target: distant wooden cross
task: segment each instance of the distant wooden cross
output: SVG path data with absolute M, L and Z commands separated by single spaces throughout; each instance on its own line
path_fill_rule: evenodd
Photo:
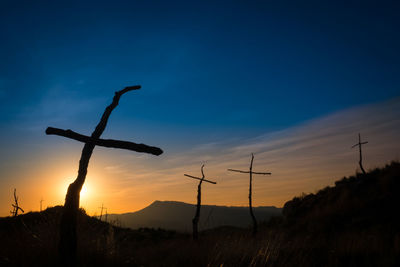
M 106 208 L 103 206 L 103 202 L 101 207 L 98 207 L 101 209 L 101 213 L 99 218 L 101 221 L 103 210 Z
M 253 172 L 252 169 L 254 157 L 253 152 L 251 155 L 251 160 L 250 164 L 249 171 L 245 171 L 233 169 L 228 169 L 228 171 L 243 173 L 248 173 L 250 177 L 249 180 L 249 207 L 250 213 L 253 223 L 253 235 L 256 235 L 258 228 L 257 221 L 253 212 L 252 205 L 252 176 L 253 174 L 262 175 L 271 175 L 271 173 L 269 172 Z
M 47 135 L 57 135 L 73 139 L 84 143 L 84 145 L 79 163 L 79 168 L 77 177 L 75 181 L 69 185 L 67 192 L 62 216 L 60 226 L 60 241 L 59 246 L 60 260 L 68 265 L 72 265 L 76 264 L 77 236 L 77 218 L 79 207 L 80 192 L 85 181 L 90 158 L 96 145 L 99 146 L 124 149 L 156 155 L 164 153 L 160 148 L 131 142 L 108 139 L 100 139 L 101 135 L 104 131 L 111 113 L 118 104 L 121 96 L 126 93 L 133 90 L 141 89 L 140 85 L 127 87 L 117 92 L 116 91 L 112 102 L 105 110 L 100 121 L 91 135 L 91 136 L 82 135 L 71 130 L 66 130 L 49 127 L 45 130 Z
M 363 142 L 361 142 L 360 132 L 358 135 L 359 139 L 358 143 L 352 146 L 352 148 L 356 147 L 357 145 L 359 148 L 359 165 L 364 175 L 365 173 L 366 175 L 366 173 L 363 167 L 362 162 L 362 145 L 369 143 L 367 142 L 369 141 Z
M 12 204 L 13 208 L 13 209 L 14 210 L 9 212 L 14 216 L 12 217 L 16 217 L 18 214 L 19 209 L 23 214 L 24 212 L 24 210 L 19 206 L 18 202 L 18 198 L 16 194 L 16 190 L 14 187 L 14 204 Z
M 43 198 L 41 198 L 40 203 L 40 213 L 42 210 L 42 206 Z
M 183 175 L 194 179 L 200 180 L 199 185 L 198 183 L 197 198 L 197 203 L 196 212 L 194 218 L 192 219 L 193 229 L 193 238 L 194 240 L 198 239 L 198 224 L 200 215 L 201 201 L 201 186 L 203 181 L 206 182 L 213 184 L 216 184 L 216 182 L 208 180 L 205 179 L 205 176 L 203 171 L 204 165 L 204 163 L 201 168 L 202 177 L 201 178 L 186 174 Z

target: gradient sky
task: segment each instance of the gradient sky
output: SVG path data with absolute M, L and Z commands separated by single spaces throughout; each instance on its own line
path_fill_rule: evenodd
M 140 209 L 157 199 L 195 202 L 196 182 L 184 177 L 183 173 L 199 175 L 201 163 L 206 163 L 205 172 L 219 184 L 204 186 L 204 204 L 247 205 L 247 177 L 225 172 L 226 168 L 247 168 L 252 151 L 256 156 L 254 169 L 274 172 L 271 177 L 257 177 L 254 195 L 255 205 L 281 205 L 300 192 L 312 192 L 356 171 L 357 152 L 348 148 L 355 142 L 359 131 L 371 142 L 365 147 L 366 169 L 376 167 L 399 157 L 400 107 L 400 3 L 396 1 L 288 1 L 6 1 L 0 2 L 0 114 L 0 216 L 8 215 L 11 205 L 13 188 L 17 188 L 22 207 L 28 210 L 38 210 L 41 196 L 45 206 L 62 204 L 66 188 L 76 175 L 82 144 L 58 136 L 46 136 L 44 132 L 47 126 L 74 130 L 83 134 L 91 134 L 104 109 L 111 101 L 114 91 L 129 85 L 141 84 L 143 89 L 125 94 L 111 117 L 103 137 L 133 141 L 161 147 L 166 153 L 157 157 L 119 150 L 96 148 L 90 164 L 86 188 L 88 193 L 80 202 L 92 215 L 103 202 L 110 212 L 125 212 Z

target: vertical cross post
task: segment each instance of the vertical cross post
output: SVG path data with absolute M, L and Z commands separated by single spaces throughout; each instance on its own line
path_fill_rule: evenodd
M 262 175 L 271 175 L 271 173 L 269 172 L 254 172 L 252 171 L 254 156 L 252 152 L 251 156 L 251 160 L 250 164 L 249 171 L 245 171 L 233 169 L 228 169 L 228 171 L 243 173 L 249 173 L 249 207 L 250 215 L 252 219 L 253 225 L 253 235 L 256 235 L 258 230 L 258 226 L 256 218 L 253 212 L 252 203 L 252 176 L 253 174 Z
M 122 90 L 115 92 L 112 103 L 106 108 L 99 122 L 91 136 L 86 136 L 70 130 L 66 130 L 50 127 L 46 128 L 46 134 L 51 135 L 57 135 L 73 139 L 84 143 L 84 145 L 79 163 L 78 175 L 74 182 L 69 185 L 66 196 L 60 224 L 60 230 L 59 253 L 61 264 L 72 266 L 77 264 L 76 260 L 77 252 L 77 219 L 79 207 L 80 193 L 85 181 L 88 168 L 89 161 L 96 145 L 100 146 L 125 149 L 140 152 L 149 153 L 155 155 L 159 155 L 164 152 L 158 147 L 153 147 L 142 144 L 138 144 L 131 142 L 108 139 L 99 139 L 106 127 L 109 117 L 118 104 L 121 96 L 126 93 L 133 90 L 137 90 L 142 87 L 138 85 L 127 87 Z
M 362 145 L 369 143 L 367 142 L 369 141 L 363 142 L 361 142 L 360 132 L 358 135 L 359 139 L 358 143 L 352 146 L 352 148 L 356 147 L 357 145 L 359 148 L 359 164 L 360 168 L 363 173 L 363 174 L 367 174 L 366 173 L 363 167 L 362 162 Z
M 198 239 L 198 224 L 200 215 L 201 201 L 201 186 L 203 181 L 206 182 L 213 184 L 215 184 L 217 183 L 209 180 L 206 180 L 205 177 L 203 170 L 204 166 L 204 163 L 201 168 L 202 177 L 201 178 L 193 176 L 186 174 L 184 174 L 184 176 L 195 179 L 200 180 L 199 185 L 198 183 L 197 197 L 197 201 L 196 212 L 194 218 L 192 219 L 193 233 L 193 239 L 196 240 Z

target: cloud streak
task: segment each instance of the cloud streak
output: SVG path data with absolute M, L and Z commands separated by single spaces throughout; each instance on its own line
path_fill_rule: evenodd
M 164 154 L 158 157 L 102 148 L 96 148 L 90 163 L 87 182 L 93 195 L 80 202 L 90 213 L 95 212 L 98 206 L 104 203 L 112 213 L 127 212 L 143 208 L 155 200 L 173 200 L 195 203 L 197 182 L 184 176 L 184 173 L 200 176 L 200 166 L 204 163 L 206 177 L 216 181 L 217 185 L 203 185 L 203 204 L 232 205 L 248 205 L 248 175 L 228 172 L 227 168 L 248 169 L 251 152 L 255 154 L 253 171 L 272 172 L 272 176 L 254 176 L 253 202 L 254 206 L 265 205 L 281 206 L 287 201 L 303 192 L 313 192 L 331 184 L 336 180 L 355 173 L 358 168 L 358 151 L 350 147 L 357 142 L 359 131 L 364 139 L 369 142 L 364 148 L 364 168 L 369 169 L 381 166 L 393 160 L 399 160 L 400 144 L 397 139 L 400 135 L 400 98 L 387 102 L 357 107 L 318 118 L 281 131 L 271 132 L 257 137 L 239 140 L 228 133 L 226 140 L 207 143 L 190 147 L 182 147 L 170 153 L 166 148 Z M 43 195 L 49 205 L 62 204 L 66 187 L 76 174 L 81 144 L 67 141 L 63 142 L 47 140 L 47 147 L 42 144 L 23 151 L 24 159 L 8 156 L 10 164 L 3 162 L 2 177 L 8 178 L 0 180 L 2 203 L 8 203 L 9 189 L 16 187 L 24 197 L 24 208 L 37 210 L 38 202 Z M 5 216 L 8 212 L 8 207 L 4 206 L 0 211 Z
M 281 206 L 289 199 L 304 192 L 312 192 L 332 184 L 336 180 L 344 176 L 355 173 L 358 168 L 358 152 L 350 147 L 358 141 L 357 135 L 360 131 L 363 139 L 370 141 L 364 148 L 364 165 L 366 169 L 377 167 L 399 158 L 400 145 L 398 141 L 400 134 L 400 98 L 388 102 L 358 107 L 342 111 L 319 118 L 285 130 L 270 133 L 250 139 L 232 142 L 228 141 L 201 145 L 180 153 L 167 154 L 156 160 L 150 158 L 144 159 L 135 159 L 136 163 L 126 170 L 130 177 L 122 183 L 129 188 L 129 181 L 139 187 L 144 186 L 148 190 L 156 191 L 160 195 L 151 195 L 155 199 L 167 199 L 171 192 L 181 201 L 194 202 L 194 183 L 183 177 L 183 173 L 199 174 L 201 164 L 206 163 L 205 172 L 207 176 L 217 180 L 217 186 L 205 189 L 205 203 L 216 204 L 247 205 L 248 176 L 226 172 L 227 168 L 248 169 L 251 153 L 255 154 L 254 171 L 272 171 L 272 177 L 255 177 L 255 199 L 256 205 L 274 205 Z M 187 190 L 189 195 L 178 191 Z

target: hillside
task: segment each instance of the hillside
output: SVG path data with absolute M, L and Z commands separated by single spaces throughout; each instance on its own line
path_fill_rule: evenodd
M 400 204 L 400 164 L 395 162 L 383 168 L 371 171 L 364 175 L 359 173 L 355 176 L 346 177 L 336 182 L 334 187 L 327 187 L 319 191 L 315 194 L 310 194 L 296 197 L 285 203 L 283 210 L 283 214 L 287 224 L 299 230 L 310 229 L 313 231 L 333 231 L 333 232 L 356 229 L 365 229 L 384 225 L 391 228 L 400 225 L 399 217 L 394 215 Z
M 146 227 L 153 228 L 161 228 L 169 230 L 173 230 L 183 232 L 190 232 L 192 229 L 192 219 L 196 209 L 196 205 L 173 201 L 156 201 L 147 207 L 136 212 L 120 214 L 111 214 L 107 216 L 112 221 L 116 221 L 120 222 L 122 226 L 134 229 Z M 248 207 L 234 207 L 207 205 L 202 205 L 199 226 L 199 230 L 203 230 L 222 226 L 247 227 L 251 224 Z M 273 216 L 279 216 L 282 209 L 274 207 L 255 207 L 254 210 L 255 215 L 259 221 L 267 221 Z
M 0 266 L 37 266 L 41 265 L 50 266 L 54 266 L 58 265 L 57 260 L 58 229 L 62 210 L 62 206 L 56 206 L 41 212 L 32 212 L 14 217 L 10 217 L 0 218 Z M 78 221 L 78 242 L 79 260 L 83 266 L 117 266 L 121 265 L 136 266 L 135 260 L 129 252 L 140 247 L 150 247 L 166 240 L 184 238 L 188 238 L 188 236 L 178 234 L 172 231 L 148 229 L 142 229 L 134 230 L 117 227 L 87 215 L 84 210 L 80 210 Z M 118 260 L 115 259 L 115 252 L 118 252 Z
M 275 226 L 280 232 L 284 232 L 285 238 L 291 245 L 280 250 L 281 254 L 285 250 L 292 252 L 298 250 L 296 257 L 291 258 L 291 262 L 305 261 L 306 265 L 323 266 L 400 266 L 400 218 L 398 212 L 400 201 L 400 162 L 393 162 L 385 167 L 372 170 L 365 174 L 358 174 L 338 180 L 333 187 L 327 187 L 314 194 L 303 195 L 295 198 L 285 204 L 283 210 L 283 218 Z

